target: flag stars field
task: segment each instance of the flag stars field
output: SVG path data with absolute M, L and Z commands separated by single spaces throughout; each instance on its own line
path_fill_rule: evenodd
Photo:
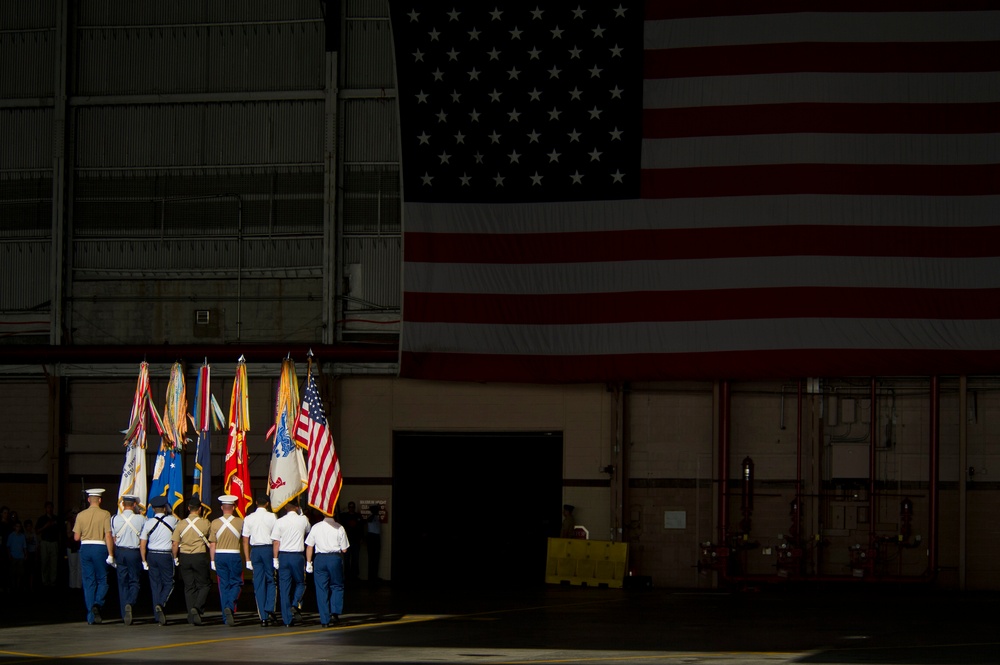
M 638 128 L 643 118 L 638 95 L 630 102 L 623 98 L 623 92 L 641 85 L 639 60 L 629 58 L 619 44 L 642 41 L 641 22 L 624 20 L 625 6 L 610 7 L 538 3 L 534 9 L 500 3 L 483 7 L 471 2 L 441 7 L 432 2 L 417 2 L 392 8 L 394 24 L 412 25 L 414 30 L 394 31 L 400 58 L 398 63 L 401 127 L 417 152 L 411 155 L 408 141 L 404 146 L 403 162 L 420 164 L 419 172 L 404 168 L 404 185 L 408 179 L 424 200 L 433 201 L 456 197 L 461 201 L 491 201 L 503 187 L 503 201 L 562 200 L 565 196 L 603 198 L 617 194 L 578 187 L 583 176 L 594 175 L 593 183 L 613 181 L 612 173 L 639 173 L 639 143 L 622 141 L 624 128 Z M 433 143 L 428 127 L 448 124 L 455 139 L 445 160 L 440 150 L 424 153 Z M 502 127 L 525 126 L 525 131 L 503 135 Z M 456 80 L 466 81 L 460 92 L 452 83 Z M 585 121 L 589 125 L 586 134 L 576 130 Z M 570 177 L 569 165 L 575 165 L 577 180 Z M 554 131 L 542 131 L 542 125 L 557 127 Z M 600 81 L 615 81 L 612 87 Z

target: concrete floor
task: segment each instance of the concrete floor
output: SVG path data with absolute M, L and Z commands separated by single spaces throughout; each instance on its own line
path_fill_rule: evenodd
M 814 663 L 819 664 L 926 664 L 1000 663 L 1000 594 L 949 593 L 918 589 L 785 587 L 728 593 L 657 589 L 639 591 L 557 586 L 498 590 L 470 582 L 466 588 L 399 589 L 387 584 L 374 589 L 361 586 L 348 591 L 343 625 L 323 630 L 306 596 L 303 626 L 259 628 L 248 584 L 234 628 L 223 626 L 216 604 L 205 626 L 189 626 L 183 619 L 183 600 L 176 592 L 170 603 L 171 625 L 158 627 L 141 607 L 134 624 L 127 628 L 117 616 L 117 601 L 109 597 L 103 625 L 86 626 L 82 599 L 69 591 L 4 596 L 0 617 L 0 664 L 57 662 L 166 664 L 193 662 L 273 665 L 277 663 L 477 663 L 495 665 L 558 663 L 637 664 L 649 663 L 750 664 Z

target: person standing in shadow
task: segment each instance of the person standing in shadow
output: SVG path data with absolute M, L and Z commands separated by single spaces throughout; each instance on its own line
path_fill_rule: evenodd
M 369 515 L 366 520 L 366 535 L 365 539 L 367 548 L 368 562 L 368 583 L 371 585 L 376 585 L 381 581 L 378 575 L 381 549 L 381 532 L 380 509 L 379 504 L 373 503 L 368 506 Z

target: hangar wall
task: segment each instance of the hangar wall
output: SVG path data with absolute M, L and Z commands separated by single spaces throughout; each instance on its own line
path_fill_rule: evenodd
M 620 525 L 608 465 L 615 464 L 615 400 L 604 385 L 554 386 L 420 382 L 383 376 L 326 376 L 323 388 L 345 476 L 341 502 L 386 499 L 390 517 L 384 538 L 389 553 L 392 543 L 392 444 L 394 431 L 562 431 L 564 438 L 563 500 L 577 506 L 576 516 L 595 539 L 622 539 L 630 544 L 633 573 L 650 576 L 656 585 L 686 588 L 715 587 L 719 573 L 701 566 L 702 543 L 719 541 L 719 388 L 713 383 L 638 384 L 627 391 L 623 517 Z M 911 532 L 905 547 L 888 542 L 877 575 L 917 579 L 926 572 L 930 542 L 930 385 L 926 379 L 879 379 L 876 391 L 874 508 L 869 496 L 870 384 L 864 380 L 828 380 L 823 394 L 803 394 L 801 413 L 801 532 L 806 545 L 805 575 L 853 580 L 851 548 L 869 542 L 869 510 L 874 510 L 876 535 L 890 541 L 905 531 L 900 508 L 904 498 L 912 502 Z M 128 416 L 135 379 L 123 377 L 67 379 L 62 399 L 66 421 L 61 443 L 53 448 L 47 438 L 50 383 L 43 378 L 0 381 L 0 400 L 6 425 L 0 437 L 0 464 L 4 470 L 0 501 L 30 515 L 52 491 L 67 505 L 85 481 L 116 487 L 123 459 L 119 433 Z M 957 589 L 963 574 L 966 589 L 1000 588 L 1000 565 L 990 553 L 1000 537 L 994 518 L 1000 453 L 995 444 L 1000 434 L 1000 383 L 970 378 L 967 396 L 965 466 L 961 452 L 958 379 L 941 381 L 937 585 Z M 790 506 L 796 496 L 799 426 L 797 383 L 731 384 L 728 505 L 732 530 L 742 530 L 741 463 L 749 457 L 754 463 L 753 501 L 742 567 L 749 580 L 775 578 L 776 558 L 792 532 Z M 277 366 L 253 369 L 250 388 L 252 429 L 248 438 L 254 487 L 263 486 L 270 450 L 264 439 L 273 407 L 270 402 L 278 376 Z M 518 502 L 516 466 L 531 463 L 530 451 L 490 451 L 489 462 L 512 465 L 510 514 L 481 516 L 503 522 L 526 510 L 558 512 L 558 506 L 525 506 Z M 217 396 L 225 409 L 232 380 L 220 363 Z M 164 394 L 168 367 L 153 368 L 153 394 Z M 222 468 L 223 433 L 212 439 L 216 477 Z M 55 464 L 66 484 L 57 488 L 46 473 Z M 387 553 L 379 575 L 392 579 Z M 963 475 L 966 526 L 962 528 Z

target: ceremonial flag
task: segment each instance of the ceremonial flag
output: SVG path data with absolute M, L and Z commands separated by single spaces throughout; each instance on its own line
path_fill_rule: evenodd
M 289 501 L 302 493 L 308 485 L 306 465 L 303 452 L 307 445 L 295 442 L 292 438 L 291 428 L 298 411 L 299 397 L 298 386 L 294 363 L 291 359 L 285 359 L 282 363 L 281 373 L 276 400 L 274 434 L 268 481 L 268 489 L 272 511 L 277 512 Z
M 146 415 L 149 385 L 148 363 L 141 362 L 128 427 L 123 432 L 125 436 L 125 458 L 118 495 L 118 513 L 123 511 L 121 497 L 127 495 L 137 496 L 136 512 L 140 513 L 146 510 L 148 492 L 146 464 Z
M 250 427 L 248 401 L 248 385 L 245 361 L 242 355 L 238 362 L 233 385 L 228 422 L 229 431 L 225 461 L 224 492 L 237 497 L 236 512 L 242 518 L 250 511 L 254 503 L 250 483 L 250 476 L 246 443 L 246 433 Z
M 627 1 L 601 2 L 391 2 L 402 151 L 404 267 L 400 374 L 429 379 L 552 382 L 1000 372 L 1000 6 L 975 0 L 872 1 L 865 3 Z
M 206 363 L 200 368 L 196 388 L 195 411 L 194 419 L 198 434 L 193 475 L 192 496 L 199 495 L 206 518 L 212 512 L 211 503 L 212 498 L 211 481 L 211 454 L 210 437 L 212 428 L 220 429 L 223 418 L 217 403 L 210 389 L 210 366 Z
M 149 497 L 165 496 L 175 513 L 184 503 L 183 477 L 183 451 L 187 440 L 186 435 L 188 422 L 186 391 L 183 367 L 179 361 L 172 366 L 166 393 L 166 401 L 161 419 L 154 412 L 154 422 L 160 422 L 162 439 L 154 466 Z M 147 515 L 152 515 L 152 508 L 147 508 Z
M 331 432 L 323 408 L 314 374 L 310 370 L 307 380 L 307 386 L 302 402 L 295 428 L 295 440 L 308 448 L 308 504 L 328 516 L 333 516 L 336 507 L 343 481 L 341 469 Z

